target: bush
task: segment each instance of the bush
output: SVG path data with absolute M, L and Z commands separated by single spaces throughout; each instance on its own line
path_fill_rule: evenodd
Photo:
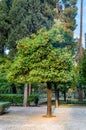
M 12 105 L 23 105 L 23 94 L 0 94 L 0 100 L 4 102 L 8 102 L 8 100 L 11 104 Z
M 0 115 L 7 111 L 7 110 L 10 106 L 10 102 L 0 102 Z
M 34 102 L 36 106 L 37 104 L 38 106 L 38 102 L 39 98 L 38 94 L 33 94 L 29 96 L 28 97 L 28 103 L 31 104 L 29 103 Z

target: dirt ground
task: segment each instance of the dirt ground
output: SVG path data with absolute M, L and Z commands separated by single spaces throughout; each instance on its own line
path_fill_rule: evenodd
M 86 130 L 86 107 L 69 107 L 69 108 L 64 107 L 54 108 L 53 106 L 52 111 L 53 115 L 55 115 L 55 117 L 50 118 L 46 118 L 42 116 L 45 115 L 47 110 L 47 107 L 45 106 L 41 106 L 39 107 L 10 107 L 9 112 L 0 116 L 0 130 Z

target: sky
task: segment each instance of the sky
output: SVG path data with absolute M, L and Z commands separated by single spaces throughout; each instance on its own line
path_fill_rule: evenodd
M 86 26 L 86 0 L 83 0 L 83 19 L 82 24 L 83 22 L 82 31 L 82 42 L 84 48 L 85 45 L 85 40 Z M 77 6 L 78 8 L 78 13 L 76 19 L 77 23 L 77 27 L 74 33 L 74 37 L 75 37 L 79 38 L 80 32 L 80 8 L 81 0 L 78 0 Z

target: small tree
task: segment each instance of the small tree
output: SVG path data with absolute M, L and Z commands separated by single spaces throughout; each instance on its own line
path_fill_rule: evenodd
M 50 117 L 52 116 L 51 101 L 51 86 L 52 82 L 59 82 L 64 83 L 72 81 L 73 72 L 72 74 L 73 66 L 73 61 L 69 52 L 65 47 L 64 49 L 58 48 L 53 47 L 53 43 L 57 42 L 58 41 L 59 43 L 59 39 L 57 39 L 59 36 L 58 30 L 54 28 L 54 30 L 58 35 L 57 38 L 55 34 L 55 38 L 52 33 L 46 31 L 47 30 L 40 30 L 37 35 L 33 34 L 28 38 L 25 38 L 19 41 L 17 48 L 18 50 L 17 57 L 16 57 L 11 69 L 10 73 L 8 74 L 8 78 L 12 81 L 23 83 L 29 83 L 42 82 L 47 83 L 47 93 L 48 97 L 47 108 L 47 116 Z M 60 38 L 62 37 L 63 39 L 63 34 L 61 34 Z M 52 30 L 50 31 L 52 32 Z

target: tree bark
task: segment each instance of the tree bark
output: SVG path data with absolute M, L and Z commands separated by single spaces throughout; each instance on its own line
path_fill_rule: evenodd
M 59 90 L 56 85 L 54 85 L 55 91 L 55 107 L 58 108 L 59 106 Z
M 84 90 L 84 97 L 86 100 L 86 90 Z
M 83 97 L 82 86 L 83 85 L 79 84 L 78 95 L 78 100 L 79 102 L 83 102 Z
M 24 86 L 24 102 L 23 103 L 24 107 L 27 107 L 28 105 L 27 101 L 28 95 L 28 90 L 29 86 L 30 85 L 26 84 Z
M 52 115 L 52 107 L 51 98 L 52 94 L 51 87 L 51 83 L 49 81 L 47 84 L 47 117 L 51 117 Z
M 66 103 L 66 91 L 63 92 L 64 96 L 64 100 Z
M 83 18 L 83 0 L 81 0 L 80 14 L 80 33 L 79 46 L 79 52 L 78 50 L 79 58 L 79 66 L 81 64 L 82 54 L 82 26 L 83 22 L 82 24 L 83 20 L 82 22 Z M 79 91 L 78 92 L 79 96 L 78 101 L 81 102 L 83 101 L 82 86 L 80 82 L 79 85 Z M 79 69 L 79 74 L 80 76 L 81 72 Z
M 0 47 L 0 55 L 4 56 L 4 46 L 3 44 L 1 49 Z
M 11 90 L 12 94 L 16 94 L 17 92 L 15 84 L 12 84 L 11 86 Z
M 29 97 L 31 94 L 31 84 L 29 82 Z

